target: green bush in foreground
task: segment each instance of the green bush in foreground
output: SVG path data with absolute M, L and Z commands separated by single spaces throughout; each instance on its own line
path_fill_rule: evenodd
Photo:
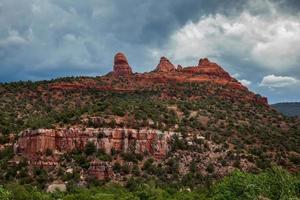
M 224 178 L 221 182 L 215 185 L 211 194 L 212 199 L 225 199 L 238 200 L 243 199 L 247 200 L 258 199 L 270 199 L 275 200 L 300 199 L 300 176 L 293 176 L 286 171 L 280 168 L 273 168 L 269 170 L 256 175 L 248 173 L 244 173 L 240 171 L 236 171 L 229 176 Z
M 219 182 L 214 184 L 210 189 L 197 189 L 190 191 L 190 188 L 176 188 L 170 186 L 158 187 L 154 182 L 144 183 L 140 182 L 132 187 L 132 183 L 128 188 L 110 184 L 101 187 L 81 188 L 74 188 L 68 192 L 56 192 L 51 194 L 40 191 L 30 186 L 19 185 L 14 183 L 5 186 L 5 189 L 0 186 L 0 199 L 3 200 L 85 200 L 167 200 L 223 200 L 279 200 L 300 200 L 300 175 L 292 175 L 281 168 L 276 167 L 258 174 L 254 174 L 237 171 L 226 177 Z
M 4 189 L 2 188 L 4 187 L 0 187 L 0 199 L 3 200 L 10 200 L 11 198 L 11 193 Z

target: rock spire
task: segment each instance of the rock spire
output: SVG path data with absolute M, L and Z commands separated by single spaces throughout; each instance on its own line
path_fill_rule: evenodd
M 126 56 L 122 53 L 121 54 L 120 52 L 115 55 L 114 60 L 113 74 L 119 76 L 123 76 L 130 75 L 132 74 L 132 70 L 129 64 L 128 63 Z

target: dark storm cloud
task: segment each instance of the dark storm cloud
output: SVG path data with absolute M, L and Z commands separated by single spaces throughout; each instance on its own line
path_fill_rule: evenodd
M 116 1 L 106 0 L 98 1 L 94 0 L 86 1 L 56 0 L 52 1 L 48 0 L 43 1 L 29 0 L 20 1 L 14 0 L 3 0 L 0 4 L 0 64 L 1 68 L 0 81 L 8 81 L 22 79 L 41 79 L 59 76 L 61 71 L 64 75 L 99 73 L 108 72 L 113 54 L 118 51 L 124 51 L 131 59 L 132 64 L 139 66 L 148 65 L 149 70 L 154 61 L 147 55 L 147 49 L 163 46 L 171 33 L 182 26 L 188 21 L 196 21 L 201 15 L 226 11 L 233 5 L 232 1 L 216 1 L 182 0 L 142 1 L 138 0 Z M 137 70 L 144 71 L 140 66 Z
M 279 5 L 284 11 L 289 13 L 291 14 L 295 14 L 299 13 L 300 7 L 300 1 L 298 0 L 278 0 L 276 1 Z
M 258 84 L 263 77 L 278 72 L 271 67 L 277 65 L 273 62 L 263 63 L 259 55 L 262 51 L 266 57 L 273 52 L 259 49 L 255 58 L 244 60 L 240 58 L 250 52 L 251 48 L 231 48 L 216 43 L 217 39 L 206 35 L 203 41 L 210 42 L 201 44 L 203 49 L 197 49 L 189 55 L 176 54 L 175 50 L 190 46 L 197 42 L 197 38 L 188 44 L 182 44 L 183 41 L 176 37 L 180 31 L 186 31 L 187 24 L 196 24 L 209 20 L 213 21 L 207 25 L 219 28 L 215 16 L 223 16 L 225 22 L 232 23 L 240 18 L 241 14 L 246 11 L 252 16 L 260 17 L 265 21 L 274 22 L 274 8 L 278 17 L 285 15 L 285 20 L 295 20 L 295 16 L 299 15 L 300 4 L 298 0 L 256 0 L 252 1 L 238 0 L 184 0 L 142 0 L 126 0 L 122 1 L 112 0 L 89 0 L 85 1 L 77 0 L 46 0 L 42 1 L 36 0 L 1 0 L 0 5 L 0 82 L 31 79 L 35 80 L 46 79 L 63 76 L 78 75 L 98 75 L 107 73 L 111 70 L 113 55 L 119 51 L 125 52 L 134 71 L 148 71 L 153 69 L 162 54 L 170 55 L 174 61 L 188 62 L 192 60 L 196 63 L 199 56 L 204 56 L 203 50 L 207 51 L 205 54 L 220 62 L 232 73 L 239 73 L 241 78 L 253 83 L 251 88 L 260 92 L 265 92 Z M 293 67 L 291 61 L 289 69 L 282 74 L 274 74 L 287 76 L 296 75 L 300 79 L 299 68 Z M 241 40 L 243 46 L 250 46 L 246 40 L 237 35 L 235 40 Z M 219 37 L 226 33 L 221 27 L 217 36 Z M 219 53 L 223 51 L 222 55 L 215 55 L 217 47 Z M 247 19 L 238 23 L 246 23 Z M 204 31 L 207 27 L 201 27 Z M 297 60 L 295 56 L 291 58 Z

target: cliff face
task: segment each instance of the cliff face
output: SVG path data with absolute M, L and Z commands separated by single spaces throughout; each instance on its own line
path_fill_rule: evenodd
M 134 129 L 118 128 L 114 129 L 108 128 L 87 128 L 83 130 L 78 128 L 71 128 L 69 129 L 47 129 L 27 130 L 22 132 L 14 147 L 16 153 L 24 156 L 33 161 L 40 156 L 45 155 L 48 150 L 51 150 L 54 154 L 69 153 L 75 150 L 84 150 L 84 149 L 88 142 L 93 142 L 97 149 L 103 149 L 106 153 L 110 154 L 113 149 L 119 152 L 131 152 L 142 153 L 146 152 L 157 158 L 164 158 L 169 150 L 168 143 L 174 133 L 172 132 L 162 132 L 158 130 L 148 129 L 144 129 L 138 130 Z
M 292 162 L 299 157 L 298 149 L 299 123 L 285 118 L 268 106 L 267 99 L 253 93 L 243 86 L 220 66 L 206 58 L 200 59 L 195 66 L 184 67 L 179 65 L 174 66 L 168 59 L 163 57 L 154 71 L 143 73 L 133 73 L 124 54 L 117 54 L 114 60 L 114 68 L 111 73 L 100 77 L 69 77 L 35 83 L 25 83 L 3 84 L 0 97 L 3 113 L 0 130 L 8 131 L 2 127 L 9 128 L 17 133 L 26 128 L 32 128 L 21 132 L 15 139 L 1 138 L 10 141 L 10 145 L 0 145 L 0 149 L 10 148 L 13 143 L 16 154 L 8 163 L 13 167 L 28 161 L 28 174 L 34 178 L 39 178 L 35 174 L 36 167 L 47 169 L 49 180 L 64 180 L 71 172 L 76 179 L 84 182 L 96 178 L 100 180 L 111 179 L 122 182 L 132 177 L 156 177 L 163 181 L 183 180 L 188 173 L 200 174 L 204 177 L 222 177 L 236 168 L 247 171 L 260 170 L 272 163 L 288 167 L 292 171 L 299 171 L 299 164 Z M 88 143 L 93 142 L 98 151 L 92 154 L 85 151 Z M 45 127 L 56 127 L 52 129 L 45 129 Z M 2 168 L 2 175 L 7 174 Z

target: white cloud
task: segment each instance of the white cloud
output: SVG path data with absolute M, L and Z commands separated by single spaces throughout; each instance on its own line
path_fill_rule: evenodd
M 238 60 L 241 62 L 246 62 L 250 61 L 256 64 L 252 67 L 277 72 L 286 72 L 290 70 L 294 70 L 299 67 L 300 59 L 300 23 L 299 16 L 295 15 L 293 16 L 280 13 L 275 3 L 266 0 L 264 1 L 249 1 L 248 9 L 243 11 L 239 15 L 229 16 L 220 14 L 204 16 L 197 22 L 190 22 L 172 35 L 168 44 L 161 54 L 169 54 L 169 56 L 175 58 L 177 62 L 184 63 L 192 59 L 194 60 L 206 56 L 218 60 L 223 57 L 229 57 L 234 60 Z M 258 15 L 252 14 L 251 9 L 255 11 L 263 9 L 266 11 Z
M 295 85 L 299 83 L 299 80 L 296 79 L 292 77 L 286 76 L 282 76 L 268 75 L 264 77 L 263 76 L 262 82 L 261 80 L 260 86 L 265 86 L 273 88 L 273 87 L 276 88 L 286 87 Z
M 240 75 L 239 73 L 233 73 L 235 74 L 231 74 L 231 76 L 237 79 L 241 76 Z
M 238 81 L 242 83 L 241 84 L 247 87 L 249 87 L 250 86 L 252 82 L 248 80 L 244 79 Z
M 264 36 L 264 40 L 258 41 L 252 50 L 252 56 L 258 63 L 263 65 L 269 68 L 278 70 L 278 71 L 290 68 L 297 67 L 300 60 L 299 56 L 300 52 L 300 20 L 295 21 L 295 19 L 288 19 L 280 18 L 275 22 L 267 26 L 266 30 L 267 34 Z
M 253 83 L 249 80 L 244 79 L 240 79 L 241 77 L 241 75 L 239 73 L 235 73 L 231 75 L 232 77 L 236 79 L 244 86 L 248 87 Z

